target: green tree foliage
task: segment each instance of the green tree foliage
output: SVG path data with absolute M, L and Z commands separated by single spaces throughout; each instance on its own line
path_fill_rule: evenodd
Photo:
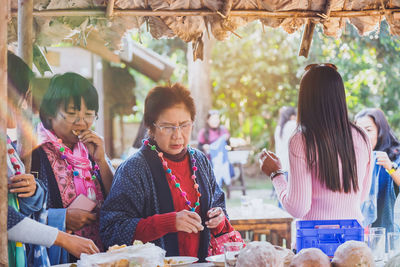
M 229 122 L 232 135 L 244 138 L 257 148 L 268 144 L 276 125 L 278 109 L 283 105 L 295 106 L 297 101 L 298 80 L 301 74 L 299 70 L 304 64 L 304 59 L 297 56 L 298 45 L 300 37 L 299 33 L 289 35 L 281 30 L 268 28 L 263 29 L 259 23 L 254 23 L 242 29 L 237 33 L 242 36 L 241 40 L 235 36 L 223 42 L 216 43 L 213 52 L 213 66 L 211 72 L 214 92 L 213 96 L 215 108 L 222 110 Z
M 312 49 L 311 59 L 317 62 L 332 62 L 338 67 L 338 71 L 342 74 L 347 92 L 347 100 L 350 115 L 353 119 L 355 114 L 365 107 L 377 107 L 382 109 L 386 115 L 392 128 L 399 133 L 400 131 L 400 109 L 399 105 L 400 95 L 400 38 L 390 35 L 388 25 L 384 22 L 378 30 L 364 37 L 360 37 L 354 28 L 348 25 L 346 32 L 339 40 L 324 37 L 320 31 L 316 34 Z
M 348 25 L 346 31 L 340 39 L 328 38 L 323 35 L 321 29 L 317 28 L 308 60 L 297 56 L 301 38 L 301 32 L 290 35 L 279 29 L 263 28 L 259 23 L 254 23 L 238 31 L 241 39 L 234 36 L 224 42 L 216 43 L 213 53 L 213 67 L 211 72 L 214 92 L 213 97 L 213 105 L 217 108 L 222 110 L 225 115 L 233 136 L 245 137 L 254 146 L 260 148 L 265 146 L 273 148 L 273 134 L 277 121 L 279 108 L 284 105 L 296 106 L 299 82 L 305 66 L 310 63 L 323 62 L 331 62 L 335 64 L 342 75 L 345 82 L 350 117 L 365 107 L 379 107 L 385 112 L 392 127 L 396 130 L 400 131 L 400 114 L 399 110 L 400 90 L 400 42 L 398 38 L 390 36 L 388 27 L 384 22 L 378 31 L 364 37 L 360 37 L 354 28 Z

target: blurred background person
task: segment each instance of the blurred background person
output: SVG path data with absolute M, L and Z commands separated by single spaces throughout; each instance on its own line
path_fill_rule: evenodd
M 400 163 L 400 143 L 394 134 L 382 110 L 375 108 L 368 108 L 361 111 L 356 115 L 355 120 L 356 124 L 364 129 L 369 138 L 374 151 L 373 166 L 372 184 L 369 196 L 370 196 L 369 202 L 365 203 L 363 207 L 363 214 L 366 219 L 365 224 L 368 225 L 372 224 L 372 227 L 385 227 L 387 232 L 391 232 L 400 230 L 394 228 L 394 208 L 396 197 L 399 193 L 400 177 L 400 170 L 397 168 Z
M 210 110 L 208 114 L 205 128 L 201 129 L 198 135 L 198 148 L 205 153 L 212 163 L 216 179 L 219 186 L 230 185 L 231 179 L 234 175 L 233 166 L 230 164 L 228 156 L 227 145 L 229 145 L 229 141 L 230 135 L 228 130 L 221 124 L 220 115 L 217 110 Z
M 202 129 L 200 131 L 197 138 L 198 140 L 198 149 L 202 151 L 207 155 L 209 154 L 209 145 L 214 142 L 222 136 L 229 145 L 229 140 L 230 136 L 229 131 L 222 124 L 221 126 L 220 113 L 216 110 L 209 110 L 207 117 L 206 126 Z
M 283 106 L 279 112 L 279 121 L 274 133 L 275 147 L 276 154 L 281 160 L 282 166 L 282 170 L 287 173 L 290 169 L 289 160 L 289 141 L 291 137 L 294 133 L 297 126 L 296 117 L 296 108 L 288 106 Z
M 290 169 L 289 160 L 289 141 L 291 137 L 294 133 L 297 126 L 296 117 L 296 108 L 288 106 L 283 106 L 279 111 L 279 119 L 278 124 L 275 130 L 274 135 L 275 147 L 276 155 L 281 159 L 282 169 L 284 172 L 287 180 L 288 173 Z M 277 197 L 274 186 L 272 190 L 270 198 L 276 199 Z M 278 202 L 278 207 L 282 208 L 281 202 Z

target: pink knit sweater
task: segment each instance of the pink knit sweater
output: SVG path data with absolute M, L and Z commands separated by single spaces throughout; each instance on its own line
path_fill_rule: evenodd
M 360 133 L 353 129 L 353 139 L 357 164 L 357 170 L 359 189 L 356 193 L 352 192 L 348 193 L 340 192 L 334 192 L 328 189 L 318 181 L 316 176 L 308 169 L 306 158 L 305 141 L 301 133 L 297 133 L 291 138 L 289 146 L 290 172 L 288 181 L 287 183 L 284 176 L 280 175 L 273 179 L 273 184 L 280 200 L 284 208 L 294 217 L 305 220 L 355 219 L 362 223 L 363 217 L 360 207 L 362 202 L 367 198 L 370 190 L 373 164 L 372 159 L 372 150 L 370 144 L 365 142 Z M 341 164 L 339 159 L 339 168 L 341 171 Z

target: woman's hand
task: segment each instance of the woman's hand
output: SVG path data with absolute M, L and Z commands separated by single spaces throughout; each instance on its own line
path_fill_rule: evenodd
M 201 219 L 199 215 L 195 212 L 191 212 L 187 210 L 183 210 L 181 211 L 176 213 L 176 227 L 177 231 L 180 231 L 188 233 L 198 233 L 198 232 L 203 230 L 204 228 L 201 223 Z
M 91 130 L 85 130 L 85 131 L 81 133 L 78 137 L 80 141 L 84 143 L 87 147 L 89 152 L 89 154 L 94 160 L 97 163 L 105 161 L 105 152 L 104 139 L 95 132 Z
M 386 170 L 390 171 L 388 170 L 392 169 L 392 162 L 388 156 L 386 152 L 380 151 L 376 151 L 377 164 L 383 166 Z
M 223 208 L 217 207 L 213 208 L 211 208 L 207 213 L 209 220 L 205 222 L 207 228 L 212 229 L 217 227 L 221 222 L 225 221 L 225 214 L 222 209 Z
M 34 176 L 31 174 L 19 174 L 21 175 L 16 175 L 10 178 L 10 182 L 11 182 L 8 186 L 9 189 L 11 193 L 18 193 L 18 197 L 25 198 L 33 196 L 35 194 L 37 186 L 36 183 Z
M 92 240 L 62 232 L 60 230 L 55 241 L 54 245 L 56 245 L 62 247 L 68 251 L 71 254 L 77 258 L 80 258 L 81 253 L 92 254 L 93 254 L 101 252 L 99 250 Z
M 66 215 L 66 228 L 68 232 L 72 232 L 80 230 L 83 226 L 89 225 L 96 221 L 97 217 L 96 214 L 84 210 L 72 208 L 67 208 Z
M 281 163 L 279 159 L 274 153 L 270 151 L 266 151 L 266 149 L 263 149 L 262 151 L 259 159 L 260 165 L 261 170 L 268 176 L 269 176 L 273 173 L 271 172 L 275 172 L 281 169 Z

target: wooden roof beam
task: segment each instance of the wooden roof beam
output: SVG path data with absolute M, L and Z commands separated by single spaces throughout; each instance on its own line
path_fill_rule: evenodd
M 290 11 L 278 11 L 274 12 L 261 10 L 231 10 L 229 15 L 232 17 L 246 17 L 269 18 L 306 18 L 321 19 L 321 12 L 315 11 L 306 11 L 302 10 Z M 207 9 L 191 10 L 155 10 L 157 11 L 142 9 L 113 9 L 113 16 L 191 16 L 208 16 L 218 14 L 215 12 Z M 96 8 L 94 9 L 69 9 L 33 11 L 33 16 L 48 17 L 60 17 L 58 16 L 73 17 L 89 16 L 100 17 L 106 17 L 106 8 Z M 385 9 L 385 11 L 381 9 L 361 10 L 351 10 L 331 11 L 330 17 L 342 17 L 349 18 L 354 17 L 377 16 L 382 16 L 388 13 L 400 12 L 400 8 L 395 8 L 391 9 Z M 12 10 L 12 16 L 17 16 L 17 10 Z

